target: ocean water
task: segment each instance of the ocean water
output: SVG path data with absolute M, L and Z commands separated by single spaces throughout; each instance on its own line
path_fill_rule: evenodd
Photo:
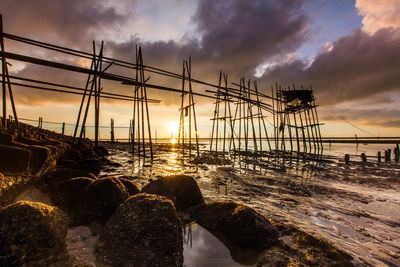
M 317 161 L 297 159 L 284 160 L 266 155 L 254 158 L 242 156 L 238 156 L 234 159 L 228 155 L 224 157 L 232 161 L 211 160 L 205 156 L 195 164 L 186 159 L 182 163 L 180 149 L 165 144 L 155 145 L 153 162 L 149 158 L 145 161 L 132 158 L 129 145 L 121 143 L 117 144 L 108 144 L 112 164 L 103 170 L 100 176 L 113 176 L 124 177 L 134 180 L 139 187 L 160 176 L 175 174 L 185 174 L 192 175 L 199 185 L 206 201 L 231 200 L 251 206 L 267 217 L 285 223 L 294 225 L 311 234 L 323 237 L 351 255 L 361 263 L 374 266 L 400 266 L 400 164 L 393 162 L 377 162 L 376 155 L 378 151 L 393 149 L 393 145 L 336 144 L 324 145 L 322 160 Z M 210 248 L 219 242 L 209 238 L 205 230 L 196 226 L 197 231 L 191 241 L 194 246 L 185 245 L 185 266 L 196 266 L 194 256 L 199 254 L 200 249 L 205 260 L 210 256 L 205 251 L 220 255 L 218 261 L 224 266 L 232 266 L 230 256 L 222 250 L 206 249 L 208 241 Z M 361 162 L 359 156 L 362 152 L 369 156 L 367 162 Z M 350 164 L 345 164 L 343 160 L 344 154 L 350 154 Z M 209 145 L 203 142 L 200 146 L 202 151 L 208 151 Z M 217 159 L 225 158 L 220 154 Z

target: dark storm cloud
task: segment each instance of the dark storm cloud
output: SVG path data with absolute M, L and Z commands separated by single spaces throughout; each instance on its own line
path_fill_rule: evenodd
M 202 34 L 200 45 L 204 61 L 210 61 L 218 64 L 229 73 L 240 75 L 246 73 L 254 74 L 254 68 L 263 63 L 273 58 L 285 55 L 296 50 L 303 42 L 306 37 L 308 24 L 307 19 L 300 9 L 301 5 L 300 1 L 263 1 L 259 0 L 249 1 L 239 1 L 206 0 L 201 1 L 193 20 L 197 23 L 197 28 Z
M 33 1 L 29 0 L 2 0 L 0 3 L 0 12 L 3 16 L 4 26 L 6 32 L 30 38 L 76 46 L 80 47 L 87 44 L 95 38 L 94 33 L 106 27 L 114 26 L 123 23 L 126 18 L 122 15 L 117 13 L 115 9 L 111 7 L 106 7 L 102 5 L 103 1 L 77 0 L 37 0 Z
M 218 72 L 221 70 L 229 74 L 232 81 L 238 82 L 240 77 L 254 75 L 256 67 L 270 60 L 275 60 L 292 52 L 301 46 L 308 34 L 308 24 L 306 16 L 301 12 L 301 1 L 263 1 L 257 0 L 243 1 L 201 0 L 193 19 L 200 38 L 188 40 L 184 42 L 171 41 L 147 42 L 142 43 L 144 52 L 145 64 L 156 66 L 180 73 L 182 60 L 191 56 L 193 64 L 192 73 L 193 77 L 217 84 Z M 113 54 L 119 58 L 132 57 L 135 45 L 141 40 L 134 39 L 125 43 L 112 45 Z M 179 82 L 167 81 L 169 86 L 178 86 Z
M 196 67 L 195 71 L 208 76 L 217 76 L 217 71 L 222 70 L 228 73 L 236 75 L 252 74 L 257 66 L 273 58 L 285 55 L 296 50 L 303 42 L 306 37 L 308 24 L 306 17 L 300 10 L 300 1 L 264 1 L 254 0 L 248 1 L 241 1 L 201 0 L 193 19 L 201 39 L 188 40 L 184 43 L 174 41 L 142 42 L 148 64 L 162 66 L 166 68 L 175 68 L 174 63 L 191 56 Z M 132 57 L 135 44 L 141 42 L 137 38 L 129 42 L 113 45 L 114 54 L 118 57 Z
M 299 60 L 271 68 L 263 75 L 262 80 L 269 83 L 277 81 L 284 84 L 294 82 L 306 84 L 312 84 L 316 92 L 318 98 L 318 102 L 322 104 L 336 104 L 344 101 L 364 99 L 370 96 L 392 91 L 400 90 L 400 29 L 395 30 L 391 29 L 381 29 L 371 36 L 360 29 L 357 29 L 349 35 L 341 38 L 334 42 L 332 49 L 316 56 L 315 60 L 307 67 L 307 63 Z
M 145 64 L 159 67 L 181 73 L 182 60 L 192 56 L 192 72 L 193 77 L 217 83 L 219 69 L 230 74 L 231 81 L 238 81 L 240 77 L 253 75 L 256 67 L 270 60 L 274 60 L 298 49 L 304 41 L 308 32 L 308 24 L 306 16 L 301 9 L 302 1 L 269 1 L 255 0 L 243 1 L 201 0 L 198 5 L 197 10 L 192 19 L 196 30 L 196 38 L 180 40 L 145 42 L 133 36 L 131 40 L 123 43 L 108 41 L 105 45 L 105 54 L 129 61 L 134 61 L 135 44 L 140 43 L 143 47 Z M 119 26 L 123 27 L 126 15 L 121 15 L 113 7 L 106 7 L 100 2 L 85 0 L 64 1 L 60 0 L 51 1 L 47 0 L 30 1 L 26 0 L 19 1 L 5 0 L 0 3 L 0 9 L 4 16 L 5 24 L 7 32 L 77 48 L 88 51 L 92 40 L 101 35 L 102 29 L 109 30 Z M 28 65 L 20 74 L 31 77 L 52 77 L 52 81 L 68 82 L 75 82 L 73 76 L 69 77 L 56 71 L 50 70 L 47 74 Z M 166 79 L 156 79 L 153 74 L 151 82 L 180 88 L 180 82 Z M 21 89 L 24 95 L 21 99 L 30 99 L 34 101 L 36 92 L 29 98 L 30 92 Z M 165 98 L 165 103 L 171 103 L 176 97 Z M 68 101 L 68 97 L 60 96 L 59 101 Z M 156 94 L 157 97 L 164 97 L 164 94 Z M 46 101 L 40 96 L 37 101 Z M 48 99 L 56 101 L 56 96 Z M 105 36 L 106 41 L 112 39 Z M 115 91 L 122 86 L 117 85 Z M 134 75 L 128 71 L 127 75 Z
M 366 126 L 379 127 L 400 127 L 400 110 L 391 108 L 389 109 L 381 109 L 370 108 L 366 109 L 354 108 L 331 108 L 327 107 L 321 109 L 319 114 L 322 121 L 350 121 L 357 124 Z

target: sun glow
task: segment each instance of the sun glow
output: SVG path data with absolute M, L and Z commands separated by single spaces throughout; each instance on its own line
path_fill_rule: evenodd
M 168 121 L 168 127 L 169 133 L 173 133 L 174 134 L 178 133 L 178 129 L 179 131 L 178 127 L 179 127 L 178 123 L 174 121 L 170 121 L 169 123 Z
M 174 144 L 178 141 L 174 138 L 172 138 L 170 141 L 171 144 Z

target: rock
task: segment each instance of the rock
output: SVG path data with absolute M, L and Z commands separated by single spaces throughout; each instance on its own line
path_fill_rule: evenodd
M 125 187 L 127 190 L 130 196 L 132 196 L 136 194 L 140 193 L 140 191 L 133 181 L 132 181 L 128 179 L 122 178 L 118 178 Z
M 31 151 L 30 164 L 30 173 L 34 175 L 38 173 L 44 165 L 49 158 L 51 154 L 51 150 L 44 146 L 32 145 L 27 148 Z
M 230 201 L 225 202 L 221 201 L 218 201 L 198 207 L 194 210 L 192 215 L 197 222 L 209 231 L 219 231 L 228 239 L 237 245 L 244 247 L 267 247 L 276 242 L 278 238 L 278 231 L 267 219 L 250 207 Z
M 26 265 L 45 266 L 53 264 L 67 258 L 65 238 L 67 233 L 67 227 L 65 215 L 57 208 L 42 203 L 36 202 L 19 201 L 0 210 L 0 266 L 15 266 Z
M 108 150 L 105 147 L 101 146 L 97 146 L 95 149 L 95 151 L 96 155 L 101 156 L 108 156 L 109 154 Z
M 113 265 L 122 264 L 125 266 L 183 266 L 183 241 L 181 223 L 173 204 L 170 200 L 162 196 L 141 193 L 129 198 L 119 207 L 115 213 L 107 222 L 101 237 L 104 243 L 104 251 L 108 251 L 108 257 L 113 261 Z
M 165 196 L 173 201 L 177 210 L 183 210 L 190 207 L 197 205 L 204 204 L 204 200 L 200 190 L 195 180 L 191 176 L 181 175 L 172 175 L 174 176 L 163 177 L 151 182 L 142 189 L 142 193 L 143 192 Z
M 116 178 L 109 177 L 105 178 L 99 179 L 93 182 L 82 192 L 81 197 L 81 208 L 79 212 L 79 219 L 82 223 L 86 223 L 94 220 L 105 221 L 113 214 L 120 204 L 124 202 L 129 196 L 128 192 L 124 185 Z
M 45 182 L 49 185 L 53 187 L 57 184 L 63 182 L 64 182 L 72 178 L 81 177 L 86 177 L 91 178 L 96 180 L 97 178 L 95 175 L 87 171 L 78 169 L 60 168 L 61 169 L 56 169 L 50 172 L 49 172 L 42 177 Z
M 7 174 L 21 175 L 29 173 L 29 161 L 31 156 L 31 152 L 27 149 L 13 146 L 5 145 L 0 145 L 0 172 Z
M 92 158 L 88 159 L 86 159 L 78 161 L 74 166 L 74 168 L 76 168 L 90 172 L 96 175 L 98 175 L 100 172 L 101 164 L 100 160 Z
M 14 141 L 28 145 L 36 145 L 41 146 L 45 145 L 45 142 L 41 141 L 37 139 L 32 138 L 24 137 L 20 135 L 19 135 L 13 139 L 16 140 Z
M 55 205 L 61 208 L 72 211 L 79 207 L 80 203 L 80 195 L 91 183 L 95 181 L 95 179 L 86 177 L 76 177 L 60 183 L 55 186 L 52 192 L 52 200 Z
M 6 145 L 10 145 L 13 141 L 14 139 L 14 135 L 11 134 L 11 133 L 0 131 L 0 144 Z

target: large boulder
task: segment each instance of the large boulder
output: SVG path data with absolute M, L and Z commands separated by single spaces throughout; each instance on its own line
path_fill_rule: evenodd
M 125 187 L 127 190 L 130 196 L 132 196 L 136 194 L 140 193 L 140 191 L 139 189 L 134 182 L 128 179 L 124 178 L 118 178 Z
M 99 179 L 91 183 L 82 193 L 80 198 L 81 204 L 81 209 L 77 212 L 79 212 L 79 218 L 78 220 L 82 223 L 86 223 L 94 220 L 103 221 L 107 220 L 115 211 L 119 206 L 122 203 L 129 197 L 129 194 L 125 187 L 118 179 L 111 177 L 107 177 L 105 178 Z
M 193 177 L 184 175 L 172 175 L 174 176 L 163 177 L 149 183 L 149 184 L 142 188 L 142 192 L 143 192 L 165 196 L 173 201 L 177 210 L 183 210 L 190 207 L 202 204 L 204 204 L 204 200 L 200 190 L 196 182 Z
M 101 146 L 97 146 L 97 148 L 96 146 L 94 150 L 96 154 L 96 155 L 104 157 L 102 156 L 108 156 L 109 154 L 108 150 L 105 147 Z
M 65 215 L 58 208 L 41 203 L 35 202 L 19 201 L 0 210 L 0 266 L 19 266 L 23 265 L 32 266 L 47 266 L 68 258 L 66 251 L 66 246 L 65 239 L 67 232 L 67 227 Z
M 6 174 L 15 175 L 19 175 L 28 174 L 29 170 L 29 164 L 31 155 L 31 151 L 25 148 L 18 147 L 6 145 L 0 145 L 0 172 Z
M 81 196 L 82 192 L 93 182 L 96 180 L 88 177 L 75 177 L 77 178 L 72 178 L 58 184 L 54 186 L 51 195 L 53 203 L 57 206 L 68 211 L 73 211 L 79 209 Z
M 11 144 L 12 143 L 14 139 L 14 135 L 8 132 L 6 132 L 0 131 L 0 144 L 7 145 Z
M 30 170 L 31 174 L 35 175 L 36 174 L 42 169 L 52 153 L 50 149 L 48 147 L 35 145 L 32 145 L 27 148 L 31 151 L 30 164 Z
M 181 223 L 173 204 L 170 200 L 165 197 L 142 193 L 129 198 L 120 206 L 112 217 L 106 223 L 102 237 L 104 244 L 104 250 L 115 266 L 121 264 L 124 266 L 182 266 L 183 262 L 183 241 Z
M 64 182 L 72 178 L 81 177 L 86 177 L 94 179 L 98 178 L 93 174 L 87 171 L 78 169 L 60 168 L 47 173 L 43 176 L 43 180 L 49 185 L 53 187 L 60 183 Z
M 75 168 L 87 171 L 97 175 L 100 173 L 101 164 L 100 160 L 94 158 L 90 158 L 88 159 L 84 159 L 77 162 L 74 166 L 74 168 Z
M 278 240 L 278 232 L 265 217 L 260 214 L 253 209 L 244 205 L 230 201 L 219 201 L 200 206 L 192 211 L 192 216 L 198 223 L 211 232 L 217 231 L 223 234 L 225 238 L 242 247 L 267 247 L 274 243 Z

